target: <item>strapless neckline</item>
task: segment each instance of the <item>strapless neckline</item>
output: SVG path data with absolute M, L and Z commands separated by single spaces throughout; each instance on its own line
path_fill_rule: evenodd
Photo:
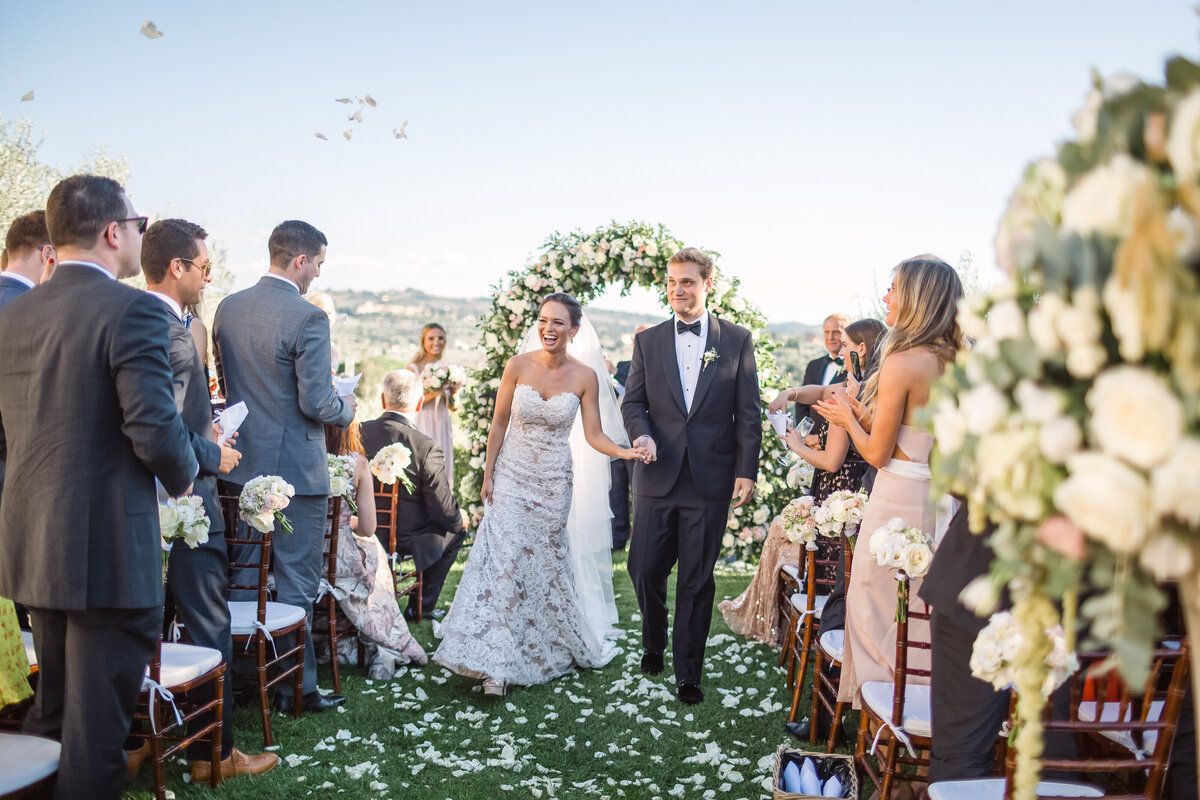
M 527 389 L 543 402 L 547 403 L 551 402 L 557 398 L 568 395 L 578 398 L 573 392 L 567 391 L 563 391 L 548 397 L 543 396 L 539 391 L 530 385 L 518 382 L 515 386 Z

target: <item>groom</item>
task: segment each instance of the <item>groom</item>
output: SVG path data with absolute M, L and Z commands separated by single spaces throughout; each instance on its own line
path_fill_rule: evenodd
M 712 287 L 714 263 L 703 251 L 688 246 L 669 258 L 666 292 L 675 317 L 637 335 L 621 412 L 633 446 L 648 448 L 653 462 L 633 464 L 633 527 L 628 567 L 643 617 L 643 672 L 660 674 L 667 642 L 667 579 L 677 560 L 679 565 L 673 636 L 673 657 L 678 696 L 687 705 L 703 701 L 700 685 L 704 649 L 710 625 L 715 587 L 713 572 L 733 497 L 735 509 L 753 497 L 762 435 L 760 396 L 751 332 L 707 313 L 706 298 Z

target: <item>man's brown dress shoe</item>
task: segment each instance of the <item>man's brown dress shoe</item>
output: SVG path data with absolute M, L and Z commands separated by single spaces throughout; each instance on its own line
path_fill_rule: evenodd
M 228 757 L 220 761 L 221 778 L 225 779 L 239 775 L 259 775 L 270 771 L 276 767 L 280 761 L 279 756 L 274 753 L 246 754 L 234 748 Z M 191 777 L 194 784 L 210 782 L 211 774 L 211 761 L 192 761 Z

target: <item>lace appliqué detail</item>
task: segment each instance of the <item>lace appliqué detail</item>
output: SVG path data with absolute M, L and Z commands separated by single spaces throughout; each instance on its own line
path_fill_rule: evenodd
M 572 494 L 572 463 L 568 437 L 579 407 L 579 398 L 570 392 L 544 398 L 530 386 L 518 384 L 514 392 L 510 425 L 496 463 L 493 479 L 493 501 L 485 512 L 450 611 L 443 625 L 443 639 L 433 659 L 459 674 L 477 678 L 486 676 L 521 686 L 542 683 L 569 672 L 575 666 L 594 668 L 607 664 L 617 652 L 613 643 L 599 641 L 590 629 L 580 605 L 570 559 L 566 529 Z

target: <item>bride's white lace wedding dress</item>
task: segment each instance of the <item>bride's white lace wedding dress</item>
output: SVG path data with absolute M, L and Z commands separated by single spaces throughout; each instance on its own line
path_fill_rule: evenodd
M 514 390 L 509 427 L 494 468 L 492 503 L 487 507 L 450 610 L 442 626 L 443 640 L 432 658 L 458 674 L 476 678 L 486 677 L 516 685 L 538 684 L 567 673 L 576 665 L 589 668 L 604 666 L 617 653 L 614 644 L 598 637 L 582 606 L 572 567 L 567 528 L 572 499 L 572 461 L 569 436 L 579 408 L 579 397 L 567 391 L 546 399 L 530 386 L 518 383 Z

